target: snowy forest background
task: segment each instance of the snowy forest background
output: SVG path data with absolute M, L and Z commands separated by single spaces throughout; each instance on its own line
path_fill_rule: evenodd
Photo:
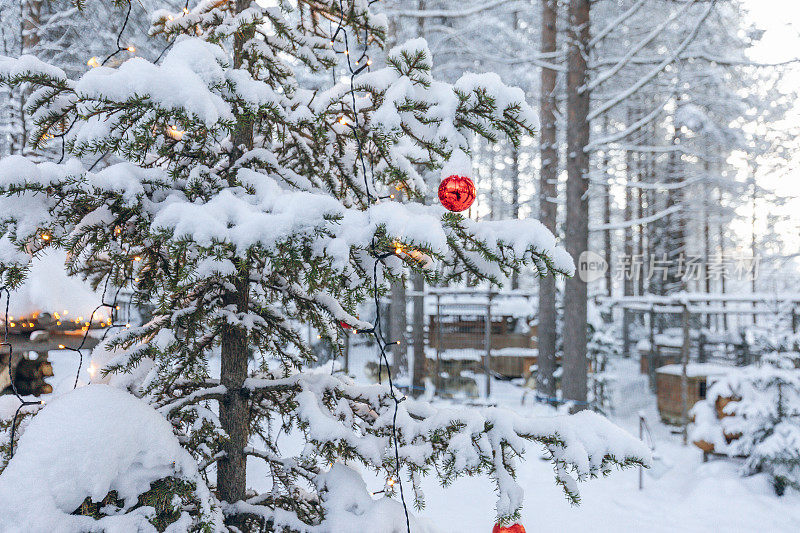
M 390 434 L 379 433 L 387 452 L 377 463 L 359 446 L 324 440 L 317 458 L 326 473 L 276 457 L 302 442 L 295 434 L 288 445 L 277 446 L 280 423 L 264 416 L 265 450 L 249 453 L 265 464 L 247 468 L 248 492 L 237 506 L 214 495 L 214 467 L 224 452 L 196 444 L 202 439 L 165 414 L 191 455 L 182 451 L 161 419 L 129 418 L 131 427 L 146 433 L 152 425 L 162 452 L 141 451 L 150 461 L 182 464 L 193 492 L 167 487 L 186 506 L 175 530 L 245 528 L 230 517 L 246 513 L 263 518 L 263 530 L 354 531 L 406 531 L 396 483 L 405 478 L 414 531 L 488 531 L 495 522 L 527 524 L 528 530 L 602 531 L 671 530 L 789 531 L 800 519 L 800 386 L 795 313 L 784 308 L 758 316 L 709 313 L 690 325 L 698 331 L 747 335 L 764 355 L 750 365 L 732 367 L 685 418 L 694 424 L 681 432 L 661 422 L 649 380 L 639 372 L 638 350 L 643 341 L 654 343 L 652 318 L 614 306 L 626 298 L 679 302 L 682 294 L 769 298 L 797 301 L 796 281 L 800 275 L 800 188 L 793 174 L 797 142 L 797 58 L 770 41 L 770 30 L 754 23 L 755 2 L 735 0 L 379 0 L 368 9 L 386 16 L 385 50 L 371 52 L 377 68 L 387 65 L 387 50 L 422 37 L 431 51 L 434 79 L 457 85 L 465 72 L 497 73 L 504 84 L 519 87 L 540 119 L 534 135 L 523 132 L 519 144 L 468 135 L 477 200 L 465 216 L 475 221 L 539 219 L 579 267 L 576 276 L 542 276 L 534 263 L 502 278 L 502 293 L 523 295 L 533 308 L 537 329 L 538 371 L 530 380 L 491 379 L 492 395 L 475 399 L 436 397 L 434 369 L 425 366 L 425 330 L 430 324 L 419 294 L 490 288 L 480 274 L 453 283 L 433 283 L 413 267 L 392 278 L 379 303 L 384 319 L 392 377 L 408 397 L 432 402 L 440 412 L 409 406 L 409 425 L 438 422 L 437 431 L 454 431 L 441 420 L 502 425 L 489 413 L 496 405 L 538 420 L 590 408 L 646 441 L 647 447 L 591 418 L 563 426 L 526 426 L 516 418 L 505 437 L 564 431 L 564 451 L 545 447 L 573 503 L 567 472 L 585 483 L 579 508 L 571 507 L 553 480 L 551 463 L 529 450 L 525 461 L 511 466 L 475 443 L 483 466 L 461 464 L 454 475 L 437 461 L 439 447 L 461 434 L 433 435 L 424 468 L 401 472 L 394 461 Z M 156 63 L 169 56 L 173 34 L 150 35 L 152 22 L 170 11 L 176 18 L 211 9 L 215 1 L 145 0 L 74 3 L 70 0 L 0 0 L 0 57 L 32 55 L 77 79 L 109 57 L 112 69 L 137 56 Z M 353 390 L 323 381 L 299 385 L 322 395 L 335 390 L 349 401 L 366 393 L 356 387 L 385 378 L 375 342 L 356 333 L 378 317 L 370 298 L 334 319 L 335 339 L 316 321 L 299 326 L 317 358 L 309 367 L 354 376 Z M 33 92 L 30 84 L 0 84 L 0 158 L 20 154 L 35 162 L 62 161 L 65 150 L 59 137 L 39 138 L 28 110 Z M 17 296 L 24 313 L 74 297 L 88 314 L 101 290 L 75 285 L 57 270 L 61 263 L 32 277 Z M 127 398 L 97 392 L 56 404 L 67 421 L 92 401 L 113 405 L 105 413 L 140 409 Z M 58 411 L 25 405 L 21 435 L 49 439 L 45 424 L 59 425 Z M 648 463 L 645 475 L 633 468 L 604 479 L 588 479 L 610 468 L 592 463 L 593 452 L 612 455 L 616 448 L 625 467 Z M 298 84 L 322 92 L 346 75 L 297 69 Z M 80 156 L 88 173 L 123 161 L 119 154 L 104 150 Z M 0 495 L 12 495 L 27 474 L 11 469 L 0 477 Z M 81 442 L 95 451 L 78 453 L 84 467 L 102 469 L 103 457 L 88 457 L 104 445 L 90 439 Z M 606 265 L 599 275 L 583 276 L 582 251 Z M 658 324 L 658 334 L 687 328 L 679 315 L 669 315 Z M 13 497 L 15 517 L 36 512 L 37 490 L 24 505 Z M 165 526 L 143 512 L 123 528 Z M 716 444 L 714 462 L 686 440 Z M 57 484 L 57 473 L 34 470 L 35 482 Z M 173 403 L 161 396 L 147 402 L 172 416 Z M 390 394 L 375 400 L 382 417 L 393 409 Z M 89 483 L 87 487 L 90 507 L 107 496 Z M 417 202 L 434 204 L 436 177 L 425 176 L 434 186 Z M 24 456 L 41 462 L 59 455 L 56 449 Z M 26 531 L 25 527 L 2 520 L 0 531 Z M 73 464 L 58 475 L 79 477 L 83 470 Z M 718 400 L 738 400 L 722 417 Z M 108 360 L 93 352 L 91 373 Z M 18 405 L 10 402 L 0 412 L 6 421 Z M 213 407 L 187 424 L 216 417 Z M 146 485 L 117 487 L 138 496 Z M 321 499 L 336 485 L 344 487 L 336 498 Z M 526 492 L 525 508 L 518 510 L 518 487 Z M 115 514 L 89 510 L 83 514 L 105 519 Z M 4 443 L 2 467 L 9 464 L 11 448 Z M 0 427 L 10 444 L 13 421 Z M 322 1 L 319 9 L 336 11 L 338 3 Z M 205 363 L 219 373 L 218 354 Z M 134 392 L 135 373 L 121 388 Z M 646 447 L 653 451 L 653 460 L 636 455 Z M 132 506 L 103 500 L 135 515 Z M 276 473 L 276 463 L 286 468 L 288 481 Z M 477 406 L 481 419 L 463 413 Z M 349 468 L 364 455 L 366 466 Z M 41 521 L 41 531 L 57 522 Z

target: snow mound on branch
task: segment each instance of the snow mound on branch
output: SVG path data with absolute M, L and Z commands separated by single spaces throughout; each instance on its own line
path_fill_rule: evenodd
M 202 513 L 221 525 L 221 519 L 209 505 L 213 498 L 199 474 L 195 461 L 180 445 L 168 422 L 154 410 L 130 394 L 105 385 L 90 385 L 67 393 L 46 406 L 32 420 L 18 442 L 16 453 L 0 476 L 0 530 L 4 533 L 57 531 L 61 533 L 92 531 L 157 531 L 147 520 L 153 508 L 141 507 L 124 514 L 96 519 L 72 515 L 87 496 L 98 503 L 113 489 L 125 502 L 125 508 L 135 505 L 139 495 L 149 490 L 152 482 L 171 476 L 195 483 L 195 495 L 202 506 Z M 171 531 L 188 531 L 192 520 L 185 513 L 173 524 Z
M 329 493 L 324 501 L 325 517 L 321 530 L 333 532 L 358 531 L 369 531 L 375 533 L 401 533 L 406 531 L 405 514 L 401 503 L 397 500 L 387 497 L 375 500 L 367 489 L 366 483 L 356 471 L 344 465 L 338 463 L 333 465 L 329 471 L 320 475 L 316 480 L 320 489 Z M 411 530 L 418 533 L 433 533 L 435 530 L 428 527 L 411 514 L 409 514 Z

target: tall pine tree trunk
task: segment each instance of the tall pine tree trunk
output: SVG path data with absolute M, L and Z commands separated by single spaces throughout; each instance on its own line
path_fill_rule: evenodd
M 413 364 L 412 389 L 411 393 L 415 398 L 423 393 L 426 370 L 425 337 L 424 333 L 425 323 L 425 303 L 423 294 L 425 289 L 425 281 L 423 275 L 412 271 L 411 276 L 412 289 L 416 294 L 413 298 L 411 342 L 413 346 Z M 417 20 L 417 36 L 425 38 L 425 18 L 420 16 Z M 417 7 L 419 11 L 424 11 L 426 7 L 425 0 L 417 0 Z
M 609 150 L 606 148 L 603 152 L 601 166 L 606 176 L 606 184 L 604 188 L 603 205 L 603 223 L 606 228 L 603 232 L 603 250 L 604 258 L 607 267 L 605 273 L 605 291 L 607 296 L 611 297 L 613 293 L 613 282 L 612 277 L 613 267 L 612 263 L 613 259 L 612 254 L 612 229 L 610 228 L 611 212 L 611 183 L 609 171 L 610 159 Z M 608 118 L 606 114 L 604 118 L 602 131 L 604 135 L 608 130 Z
M 416 294 L 413 298 L 412 324 L 413 362 L 413 370 L 412 395 L 416 397 L 423 393 L 424 384 L 424 380 L 426 376 L 426 362 L 424 332 L 425 320 L 424 296 L 420 295 L 424 292 L 425 284 L 422 274 L 414 272 L 411 277 L 413 290 Z
M 405 279 L 392 282 L 390 291 L 389 322 L 389 333 L 390 337 L 387 341 L 398 343 L 391 346 L 392 358 L 392 371 L 393 375 L 398 376 L 408 369 L 406 331 L 407 327 L 406 308 L 406 296 Z
M 519 207 L 519 192 L 520 182 L 519 175 L 520 171 L 519 160 L 519 149 L 516 147 L 512 147 L 512 170 L 511 191 L 512 209 L 511 218 L 515 219 L 519 219 L 520 210 Z M 515 269 L 512 274 L 511 287 L 513 289 L 519 289 L 519 272 Z
M 567 95 L 567 141 L 568 155 L 567 160 L 566 215 L 566 249 L 577 262 L 580 254 L 588 249 L 588 181 L 589 160 L 586 148 L 589 144 L 590 126 L 588 118 L 590 95 L 586 88 L 587 78 L 586 49 L 590 39 L 590 0 L 569 0 L 568 34 L 570 41 L 568 56 Z M 563 391 L 566 399 L 578 402 L 576 409 L 584 409 L 587 396 L 587 363 L 586 359 L 587 327 L 587 284 L 577 275 L 566 281 L 564 301 L 564 331 L 569 332 L 564 338 L 564 358 Z
M 557 104 L 555 94 L 557 79 L 557 71 L 543 68 L 541 74 L 540 112 L 541 127 L 540 152 L 541 164 L 539 200 L 541 222 L 555 235 L 557 218 L 557 205 L 555 201 L 557 194 L 558 165 L 556 109 Z M 538 357 L 537 390 L 547 397 L 555 397 L 556 391 L 554 375 L 556 360 L 556 334 L 555 279 L 552 275 L 539 279 L 538 333 Z M 557 46 L 557 0 L 542 0 L 542 13 L 541 50 L 543 54 L 554 52 Z
M 224 325 L 221 336 L 221 384 L 226 387 L 227 392 L 219 407 L 220 422 L 229 439 L 224 446 L 225 457 L 218 462 L 217 485 L 220 499 L 227 502 L 235 502 L 244 498 L 246 486 L 246 457 L 244 450 L 248 443 L 249 431 L 249 406 L 244 389 L 244 383 L 248 373 L 248 346 L 247 331 L 239 325 Z M 249 305 L 249 262 L 247 259 L 238 265 L 238 273 L 232 290 L 224 296 L 226 305 L 233 307 L 237 313 L 247 313 Z M 231 166 L 245 151 L 253 148 L 253 124 L 240 116 L 236 125 L 232 139 Z M 253 31 L 238 32 L 234 38 L 234 56 L 233 60 L 235 68 L 242 68 L 244 61 L 244 45 L 253 35 Z M 236 0 L 236 12 L 241 12 L 250 5 L 250 0 Z
M 43 0 L 27 0 L 21 4 L 21 27 L 22 33 L 20 42 L 21 46 L 20 55 L 36 53 L 35 49 L 40 42 L 39 30 L 41 19 L 41 11 Z M 26 109 L 31 92 L 30 88 L 16 89 L 17 94 L 16 111 L 19 117 L 19 131 L 14 136 L 13 144 L 15 152 L 27 155 L 29 150 L 30 136 L 28 120 Z

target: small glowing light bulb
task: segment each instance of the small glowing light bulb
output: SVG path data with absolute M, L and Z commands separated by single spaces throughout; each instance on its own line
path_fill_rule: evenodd
M 369 65 L 372 65 L 372 61 L 371 59 L 367 59 L 367 63 L 365 64 Z
M 184 137 L 185 131 L 179 129 L 174 125 L 169 125 L 167 128 L 167 135 L 174 140 L 179 141 Z
M 93 68 L 100 66 L 99 60 L 96 56 L 92 56 L 87 62 L 87 65 Z
M 338 122 L 343 125 L 347 125 L 347 121 L 346 117 L 342 116 L 339 120 Z
M 130 46 L 126 48 L 129 52 L 134 53 L 136 52 L 136 50 L 135 46 L 131 45 Z
M 141 261 L 141 257 L 137 255 L 138 256 L 134 256 L 133 260 L 137 262 L 140 261 Z
M 65 347 L 65 345 L 61 344 L 59 344 L 58 347 L 60 349 L 64 349 Z

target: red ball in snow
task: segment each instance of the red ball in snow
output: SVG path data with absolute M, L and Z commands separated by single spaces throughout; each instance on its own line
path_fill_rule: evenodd
M 493 533 L 525 533 L 525 528 L 520 524 L 515 524 L 508 526 L 501 526 L 500 524 L 496 524 L 493 529 Z
M 469 177 L 453 175 L 448 177 L 441 182 L 438 191 L 438 195 L 441 203 L 446 209 L 456 212 L 464 211 L 470 207 L 476 198 L 476 188 L 474 183 Z

